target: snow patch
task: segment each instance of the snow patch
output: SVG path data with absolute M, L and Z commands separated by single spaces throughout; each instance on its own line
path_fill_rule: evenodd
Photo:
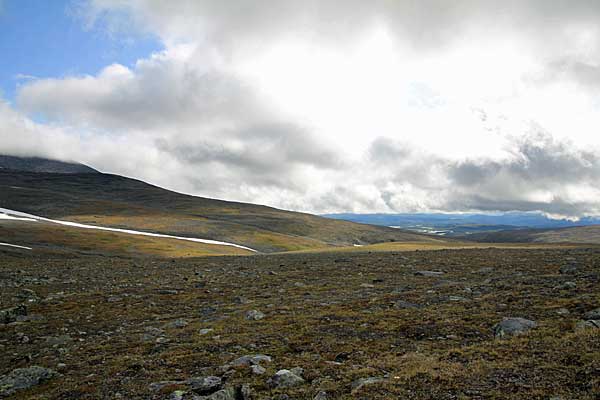
M 129 234 L 145 236 L 165 238 L 217 245 L 230 246 L 243 249 L 254 252 L 258 252 L 257 251 L 248 247 L 236 244 L 206 239 L 195 238 L 174 236 L 170 235 L 155 233 L 144 232 L 126 229 L 113 228 L 91 225 L 77 223 L 68 221 L 54 220 L 26 213 L 3 208 L 0 207 L 0 213 L 4 213 L 5 215 L 18 217 L 24 220 L 43 221 L 62 225 L 80 228 L 106 231 Z
M 36 219 L 28 218 L 17 217 L 3 213 L 0 213 L 0 220 L 15 220 L 24 221 L 37 222 L 37 220 Z
M 1 243 L 0 241 L 0 246 L 4 246 L 23 249 L 30 250 L 32 250 L 32 248 L 23 246 L 16 245 L 5 243 Z

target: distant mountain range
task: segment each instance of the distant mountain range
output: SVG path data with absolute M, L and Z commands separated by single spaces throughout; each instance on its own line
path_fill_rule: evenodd
M 467 213 L 462 214 L 448 213 L 387 214 L 328 214 L 323 216 L 330 218 L 368 224 L 396 227 L 423 233 L 430 233 L 447 236 L 456 236 L 460 237 L 477 233 L 521 229 L 551 229 L 595 225 L 600 224 L 600 218 L 587 217 L 576 221 L 564 219 L 552 219 L 539 212 L 504 212 L 506 213 L 489 214 Z
M 19 157 L 3 155 L 0 155 L 0 170 L 8 170 L 34 172 L 57 173 L 67 174 L 86 173 L 98 173 L 98 171 L 85 165 L 78 163 L 72 163 L 35 157 Z

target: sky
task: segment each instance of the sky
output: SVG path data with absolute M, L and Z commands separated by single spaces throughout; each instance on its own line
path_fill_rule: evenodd
M 173 190 L 202 196 L 255 203 L 314 213 L 355 212 L 400 212 L 539 211 L 556 218 L 600 215 L 600 67 L 600 2 L 593 0 L 371 0 L 175 0 L 167 2 L 156 0 L 0 0 L 0 153 L 44 157 L 83 162 L 102 171 L 138 178 Z

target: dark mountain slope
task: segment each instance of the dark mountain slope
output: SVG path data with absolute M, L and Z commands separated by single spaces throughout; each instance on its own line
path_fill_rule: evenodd
M 0 170 L 8 170 L 33 172 L 56 173 L 70 174 L 81 173 L 99 173 L 96 170 L 85 165 L 77 163 L 72 163 L 35 157 L 19 157 L 3 155 L 0 155 Z
M 431 242 L 444 240 L 395 229 L 334 220 L 308 214 L 286 211 L 264 206 L 203 198 L 176 193 L 136 180 L 114 175 L 97 173 L 65 174 L 21 172 L 0 170 L 0 207 L 26 212 L 50 218 L 107 226 L 218 240 L 240 244 L 265 252 L 308 249 L 332 246 L 343 246 L 394 241 Z

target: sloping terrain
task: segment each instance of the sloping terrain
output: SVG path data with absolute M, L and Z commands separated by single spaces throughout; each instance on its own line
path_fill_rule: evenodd
M 239 244 L 264 252 L 312 249 L 334 246 L 346 246 L 394 241 L 429 242 L 443 242 L 444 239 L 394 229 L 333 220 L 308 214 L 280 210 L 264 206 L 203 198 L 176 193 L 136 180 L 119 176 L 99 173 L 65 174 L 0 170 L 0 207 L 29 213 L 45 217 L 88 224 L 210 239 Z
M 152 237 L 114 232 L 100 231 L 60 225 L 44 222 L 10 221 L 0 219 L 0 242 L 10 245 L 27 247 L 31 249 L 31 253 L 36 255 L 49 254 L 75 254 L 98 255 L 109 257 L 153 257 L 170 258 L 193 257 L 216 255 L 250 255 L 251 251 L 229 246 L 207 244 L 173 239 Z
M 528 229 L 510 230 L 470 235 L 463 237 L 472 241 L 484 242 L 507 243 L 569 243 L 592 244 L 600 244 L 600 225 L 587 226 L 553 229 Z
M 8 391 L 6 383 L 29 372 L 46 372 L 41 384 L 15 393 L 14 399 L 191 399 L 195 398 L 216 399 L 328 399 L 499 400 L 598 399 L 600 395 L 600 327 L 600 284 L 600 254 L 598 249 L 485 249 L 406 252 L 349 252 L 307 253 L 171 260 L 104 257 L 41 257 L 26 251 L 0 249 L 0 314 L 13 323 L 0 324 L 0 396 Z M 504 318 L 526 318 L 533 329 L 511 331 L 498 328 Z M 295 373 L 288 386 L 269 379 L 282 369 Z M 224 396 L 222 390 L 243 387 L 251 396 Z M 11 307 L 14 316 L 1 311 Z

